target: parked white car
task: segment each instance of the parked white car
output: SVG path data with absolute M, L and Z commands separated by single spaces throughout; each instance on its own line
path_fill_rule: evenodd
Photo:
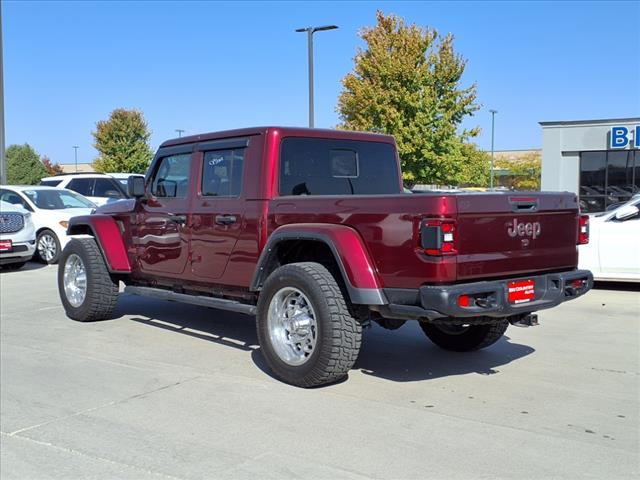
M 35 250 L 36 236 L 31 214 L 20 206 L 0 201 L 0 265 L 4 269 L 17 269 L 22 267 L 26 262 L 32 258 Z
M 589 220 L 590 225 L 589 244 L 579 246 L 579 268 L 591 270 L 596 280 L 609 281 L 621 281 L 640 282 L 640 198 L 637 197 L 611 211 L 591 216 Z
M 40 185 L 45 186 L 49 186 L 68 189 L 80 194 L 99 206 L 115 201 L 127 198 L 126 191 L 121 185 L 119 181 L 109 175 L 98 173 L 78 173 L 76 174 L 65 174 L 48 177 L 42 179 Z
M 61 252 L 70 239 L 66 233 L 69 219 L 75 216 L 91 214 L 97 206 L 81 195 L 69 190 L 59 188 L 42 186 L 0 186 L 0 200 L 24 208 L 30 212 L 36 231 L 37 240 L 36 245 L 36 256 L 42 261 L 49 264 L 56 263 Z

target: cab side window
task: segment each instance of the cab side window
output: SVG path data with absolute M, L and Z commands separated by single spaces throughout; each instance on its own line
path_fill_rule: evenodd
M 87 196 L 93 196 L 93 187 L 95 180 L 94 178 L 75 178 L 70 181 L 66 188 L 74 191 L 82 195 Z
M 203 196 L 236 197 L 240 196 L 243 175 L 243 171 L 245 152 L 245 148 L 235 149 L 221 150 L 205 152 L 204 157 L 201 188 Z
M 187 153 L 167 156 L 162 158 L 154 176 L 151 187 L 151 194 L 157 197 L 174 198 L 184 198 L 187 196 L 191 162 L 191 154 Z
M 96 182 L 94 186 L 94 196 L 99 197 L 103 197 L 116 198 L 120 199 L 125 197 L 116 181 L 110 178 L 96 179 Z

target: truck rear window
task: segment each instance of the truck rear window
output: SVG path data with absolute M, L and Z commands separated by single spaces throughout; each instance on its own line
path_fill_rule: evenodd
M 395 194 L 401 193 L 395 150 L 392 144 L 373 142 L 293 137 L 283 139 L 281 144 L 280 165 L 280 180 L 279 189 L 280 195 L 350 195 Z

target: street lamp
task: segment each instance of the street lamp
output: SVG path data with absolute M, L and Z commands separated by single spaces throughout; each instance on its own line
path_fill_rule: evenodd
M 495 114 L 499 112 L 496 110 L 491 109 L 490 112 L 492 116 L 491 139 L 491 152 L 490 175 L 490 188 L 493 189 L 494 185 L 494 141 L 495 119 Z
M 3 69 L 3 54 L 2 31 L 2 6 L 0 1 L 0 184 L 7 184 L 7 170 L 5 152 L 5 134 L 4 121 L 5 117 L 4 108 L 4 92 Z
M 176 129 L 174 130 L 178 133 L 179 139 L 185 131 L 184 129 Z
M 79 146 L 73 146 L 74 151 L 75 163 L 75 171 L 77 174 L 78 170 L 77 154 Z
M 335 25 L 324 25 L 326 26 L 300 28 L 295 30 L 297 32 L 307 32 L 308 52 L 308 65 L 309 87 L 309 127 L 314 128 L 314 91 L 313 68 L 313 34 L 316 32 L 336 29 L 339 27 Z

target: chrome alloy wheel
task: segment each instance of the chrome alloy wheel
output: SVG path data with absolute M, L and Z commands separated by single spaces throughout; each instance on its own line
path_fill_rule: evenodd
M 43 259 L 49 262 L 56 256 L 57 252 L 57 248 L 55 239 L 49 234 L 46 234 L 41 236 L 38 242 L 37 248 L 39 256 Z
M 267 323 L 271 345 L 280 359 L 288 365 L 297 366 L 304 364 L 310 357 L 316 345 L 318 334 L 317 324 L 312 304 L 303 292 L 293 287 L 284 287 L 273 296 L 269 305 Z
M 87 276 L 85 267 L 81 258 L 75 254 L 71 254 L 67 259 L 64 268 L 63 280 L 65 295 L 70 304 L 74 307 L 80 307 L 83 303 L 85 299 L 87 290 Z

